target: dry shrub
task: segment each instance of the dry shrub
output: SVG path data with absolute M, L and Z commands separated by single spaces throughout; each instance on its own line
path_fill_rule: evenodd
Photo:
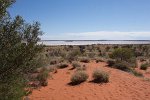
M 72 75 L 71 79 L 71 83 L 75 85 L 79 84 L 87 80 L 89 76 L 85 71 L 77 71 Z
M 109 74 L 105 72 L 100 69 L 95 69 L 92 75 L 93 79 L 94 82 L 98 83 L 102 83 L 102 82 L 106 83 L 109 82 Z
M 73 62 L 72 65 L 74 69 L 76 68 L 80 68 L 81 66 L 79 62 Z

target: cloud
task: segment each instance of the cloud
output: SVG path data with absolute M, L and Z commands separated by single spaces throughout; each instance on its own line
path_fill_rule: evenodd
M 89 32 L 73 33 L 65 33 L 53 35 L 47 34 L 43 36 L 42 35 L 42 39 L 53 40 L 150 40 L 150 32 L 137 32 L 131 31 L 133 32 L 128 32 L 112 31 L 98 31 L 96 32 Z

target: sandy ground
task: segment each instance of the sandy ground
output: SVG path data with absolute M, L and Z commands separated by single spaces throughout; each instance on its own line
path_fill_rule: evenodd
M 106 63 L 98 63 L 93 62 L 86 64 L 87 66 L 87 73 L 88 73 L 90 77 L 89 78 L 86 82 L 79 84 L 81 85 L 71 86 L 67 84 L 70 82 L 70 78 L 74 71 L 75 70 L 68 70 L 72 67 L 71 66 L 67 68 L 63 69 L 59 69 L 57 73 L 53 75 L 53 79 L 49 79 L 48 84 L 48 86 L 44 87 L 39 88 L 41 89 L 35 89 L 29 97 L 32 100 L 150 100 L 150 82 L 148 81 L 144 81 L 143 78 L 136 77 L 130 74 L 116 69 L 105 67 L 106 65 Z M 110 75 L 110 79 L 109 83 L 107 83 L 99 84 L 90 82 L 92 79 L 92 73 L 95 68 L 100 68 L 109 73 Z M 150 77 L 150 73 L 146 73 L 149 74 Z

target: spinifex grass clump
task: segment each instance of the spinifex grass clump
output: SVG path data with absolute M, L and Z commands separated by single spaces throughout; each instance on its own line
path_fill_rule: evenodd
M 73 69 L 81 67 L 80 63 L 78 62 L 74 62 L 72 63 Z
M 72 75 L 71 79 L 71 83 L 74 85 L 80 84 L 81 83 L 87 80 L 89 76 L 85 71 L 77 71 Z
M 45 68 L 44 67 L 40 73 L 39 73 L 37 77 L 38 81 L 40 81 L 40 84 L 43 86 L 47 86 L 48 84 L 47 80 L 49 76 L 49 71 Z
M 93 82 L 100 83 L 105 83 L 109 82 L 109 74 L 104 71 L 100 69 L 95 69 L 92 75 L 93 79 Z

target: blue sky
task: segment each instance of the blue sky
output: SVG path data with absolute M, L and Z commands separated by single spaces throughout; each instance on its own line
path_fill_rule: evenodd
M 135 39 L 145 40 L 149 39 L 150 41 L 150 0 L 16 0 L 17 2 L 9 9 L 10 13 L 12 16 L 21 15 L 28 22 L 39 21 L 41 24 L 41 28 L 44 32 L 45 33 L 42 37 L 42 39 L 54 39 L 52 40 L 59 39 L 88 39 L 97 39 L 95 40 L 99 39 L 120 40 L 120 39 L 127 40 L 137 40 Z

